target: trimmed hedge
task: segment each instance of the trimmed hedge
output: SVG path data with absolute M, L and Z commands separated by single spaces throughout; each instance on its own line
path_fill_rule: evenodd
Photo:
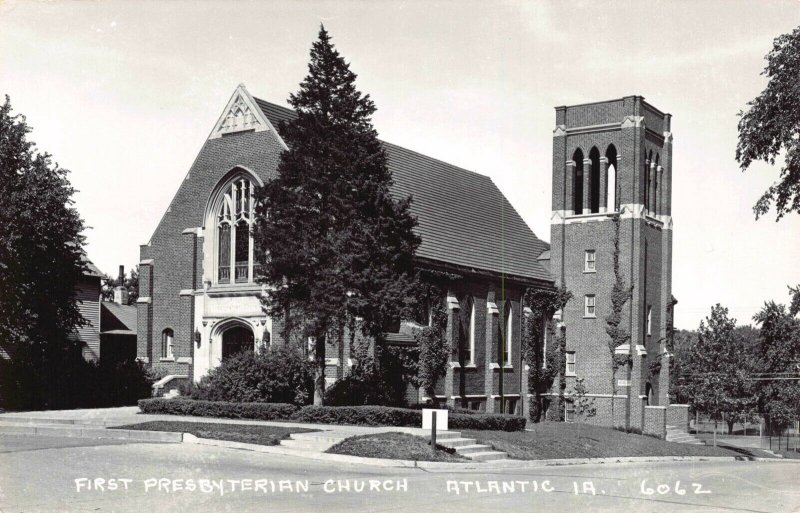
M 515 431 L 524 431 L 526 424 L 526 418 L 519 416 L 496 414 L 451 414 L 449 416 L 448 428 L 453 429 L 506 431 L 510 432 Z
M 480 410 L 475 410 L 461 407 L 451 406 L 444 404 L 440 404 L 437 406 L 433 406 L 432 404 L 419 403 L 409 406 L 409 408 L 417 410 L 428 409 L 432 408 L 437 409 L 444 409 L 448 410 L 450 415 L 455 414 L 461 414 L 470 415 L 481 414 Z
M 402 408 L 369 405 L 367 406 L 306 406 L 293 415 L 292 420 L 296 421 L 329 424 L 345 424 L 379 426 L 400 426 L 417 427 L 421 426 L 422 418 L 421 411 Z
M 176 398 L 170 399 L 155 398 L 139 400 L 138 404 L 142 413 L 155 414 L 188 415 L 194 416 L 265 420 L 287 420 L 297 411 L 298 407 L 290 404 L 278 403 L 263 403 L 259 402 L 241 403 L 184 399 Z
M 302 422 L 308 422 L 330 424 L 346 424 L 363 425 L 420 427 L 422 422 L 422 414 L 420 410 L 379 406 L 362 406 L 342 407 L 320 406 L 308 406 L 301 409 L 293 415 L 291 420 Z M 450 429 L 492 430 L 509 431 L 521 431 L 525 429 L 527 419 L 516 416 L 474 413 L 464 414 L 451 412 L 448 416 Z
M 383 426 L 421 427 L 422 411 L 413 409 L 378 406 L 307 406 L 300 409 L 294 405 L 274 403 L 243 403 L 208 401 L 176 398 L 170 399 L 140 399 L 139 404 L 142 413 L 184 415 L 263 420 L 289 420 L 308 423 Z M 449 417 L 449 429 L 515 431 L 525 430 L 526 418 L 517 416 L 475 413 L 465 414 L 450 412 Z

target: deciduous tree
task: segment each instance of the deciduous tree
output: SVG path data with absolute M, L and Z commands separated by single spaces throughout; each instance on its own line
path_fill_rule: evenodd
M 112 278 L 107 275 L 104 276 L 101 290 L 103 300 L 108 301 L 113 300 L 113 296 L 114 288 L 121 284 L 124 285 L 128 293 L 127 305 L 135 304 L 138 298 L 139 284 L 138 264 L 135 268 L 130 270 L 129 275 L 120 282 L 119 278 Z
M 736 320 L 728 316 L 728 309 L 718 304 L 712 307 L 711 315 L 702 321 L 697 332 L 697 341 L 691 348 L 685 366 L 684 382 L 680 385 L 684 396 L 688 398 L 693 407 L 700 412 L 710 414 L 716 423 L 726 413 L 737 418 L 748 415 L 754 408 L 751 378 L 754 368 L 750 346 L 736 327 Z
M 797 376 L 800 363 L 800 321 L 791 307 L 787 309 L 785 305 L 769 301 L 753 318 L 760 327 L 760 334 L 758 348 L 759 379 L 756 383 L 759 411 L 765 418 L 770 431 L 781 431 L 792 421 L 800 418 L 800 382 L 789 378 Z M 793 297 L 792 305 L 797 302 L 798 289 L 791 289 Z
M 48 153 L 40 153 L 26 135 L 31 131 L 23 115 L 13 115 L 10 101 L 8 97 L 0 108 L 0 346 L 12 354 L 20 345 L 41 344 L 62 347 L 68 344 L 67 335 L 83 322 L 76 299 L 76 287 L 86 267 L 82 259 L 83 222 L 73 204 L 73 189 L 67 178 L 68 171 L 52 161 Z
M 784 160 L 779 179 L 764 192 L 753 208 L 756 218 L 767 213 L 774 202 L 778 221 L 786 214 L 800 211 L 800 81 L 800 26 L 790 33 L 781 35 L 774 40 L 772 49 L 766 57 L 767 65 L 762 73 L 768 80 L 766 88 L 754 99 L 748 103 L 748 110 L 740 113 L 738 144 L 736 150 L 736 158 L 742 170 L 746 170 L 753 161 L 762 160 L 772 165 L 782 156 Z

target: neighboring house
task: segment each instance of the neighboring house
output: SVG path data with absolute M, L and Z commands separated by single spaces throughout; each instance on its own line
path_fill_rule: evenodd
M 100 360 L 100 309 L 102 280 L 105 275 L 89 260 L 84 255 L 84 260 L 87 268 L 81 280 L 76 287 L 76 298 L 78 302 L 79 311 L 87 323 L 77 328 L 71 338 L 82 341 L 83 346 L 82 350 L 85 360 Z
M 136 359 L 137 310 L 135 305 L 127 305 L 127 290 L 123 287 L 115 287 L 114 292 L 114 302 L 102 301 L 102 282 L 105 276 L 93 262 L 83 256 L 86 269 L 81 279 L 76 286 L 76 296 L 79 312 L 87 322 L 75 330 L 70 336 L 71 340 L 80 341 L 82 345 L 82 355 L 88 361 L 97 361 L 109 359 Z M 7 359 L 12 357 L 0 346 L 0 358 Z
M 136 358 L 136 306 L 127 304 L 128 293 L 124 287 L 115 287 L 114 292 L 114 302 L 102 301 L 102 281 L 105 275 L 90 261 L 84 257 L 87 269 L 76 289 L 76 297 L 79 302 L 79 310 L 87 323 L 77 329 L 73 337 L 83 343 L 83 357 L 89 361 L 132 359 Z
M 521 357 L 522 295 L 527 288 L 551 288 L 561 283 L 577 295 L 564 312 L 568 345 L 567 368 L 579 376 L 595 368 L 598 379 L 591 378 L 598 399 L 610 400 L 610 364 L 603 318 L 607 313 L 607 286 L 613 279 L 608 238 L 613 216 L 599 208 L 609 166 L 590 149 L 596 143 L 609 159 L 606 149 L 612 142 L 623 159 L 614 161 L 619 168 L 623 247 L 621 262 L 637 292 L 646 273 L 654 329 L 664 331 L 663 297 L 668 291 L 668 236 L 672 224 L 661 210 L 644 211 L 644 150 L 663 148 L 670 119 L 643 102 L 640 96 L 615 101 L 558 109 L 554 143 L 553 248 L 534 234 L 490 178 L 384 142 L 396 196 L 413 196 L 411 211 L 418 219 L 417 232 L 423 240 L 416 254 L 416 266 L 461 275 L 447 294 L 448 336 L 454 349 L 446 377 L 442 379 L 436 395 L 450 404 L 488 411 L 508 411 L 528 415 L 527 369 Z M 268 317 L 261 308 L 262 287 L 254 282 L 253 242 L 249 233 L 253 220 L 253 189 L 275 177 L 280 154 L 287 147 L 277 130 L 279 123 L 295 116 L 292 110 L 252 97 L 243 85 L 238 86 L 147 244 L 141 246 L 137 357 L 173 378 L 198 380 L 229 355 L 245 348 L 286 343 L 281 336 L 282 320 Z M 348 343 L 326 347 L 328 383 L 347 373 L 351 362 Z M 578 146 L 587 146 L 588 164 L 582 160 L 579 174 L 564 155 Z M 388 343 L 413 344 L 406 321 L 398 332 L 387 334 Z M 669 184 L 670 152 L 662 149 L 660 166 L 652 169 Z M 639 316 L 640 299 L 636 299 L 633 331 L 641 335 L 644 320 Z M 582 316 L 584 297 L 592 296 L 594 317 Z M 584 275 L 586 252 L 591 252 L 597 269 Z M 571 198 L 576 195 L 590 197 L 578 205 Z M 638 273 L 629 274 L 631 253 Z M 658 249 L 647 254 L 645 238 Z M 659 131 L 645 130 L 645 118 Z M 637 334 L 631 347 L 636 350 L 641 341 Z M 604 383 L 600 378 L 604 364 L 608 369 Z M 660 192 L 659 204 L 670 204 Z M 501 375 L 504 404 L 500 406 Z M 658 358 L 658 348 L 648 353 Z
M 137 309 L 135 305 L 128 305 L 126 301 L 118 301 L 115 293 L 114 302 L 101 301 L 101 329 L 100 336 L 102 361 L 117 362 L 125 360 L 132 360 L 136 359 L 137 319 Z

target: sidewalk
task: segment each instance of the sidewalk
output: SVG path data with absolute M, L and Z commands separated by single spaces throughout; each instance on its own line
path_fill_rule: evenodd
M 259 425 L 285 427 L 298 427 L 329 432 L 339 432 L 354 436 L 366 434 L 388 432 L 401 432 L 421 436 L 428 436 L 431 431 L 412 427 L 377 427 L 304 423 L 284 421 L 268 421 L 244 419 L 236 419 L 158 414 L 141 414 L 136 406 L 127 407 L 75 410 L 52 410 L 48 411 L 4 413 L 0 414 L 0 423 L 15 422 L 57 424 L 89 425 L 97 427 L 107 427 L 156 421 L 179 421 L 213 423 Z
M 184 441 L 180 434 L 151 431 L 107 429 L 105 428 L 155 421 L 179 421 L 203 423 L 236 424 L 283 427 L 295 427 L 316 430 L 316 432 L 293 434 L 289 440 L 283 440 L 280 447 L 302 453 L 314 452 L 321 453 L 342 440 L 354 436 L 390 432 L 401 432 L 419 436 L 428 436 L 430 432 L 421 428 L 384 426 L 380 427 L 318 424 L 293 422 L 230 419 L 206 417 L 153 414 L 140 414 L 138 406 L 115 408 L 4 413 L 0 415 L 0 433 L 35 435 L 54 435 L 83 437 L 116 438 L 145 441 L 179 442 Z
M 556 460 L 503 460 L 487 462 L 470 461 L 461 463 L 422 462 L 409 460 L 387 460 L 325 453 L 327 449 L 347 437 L 388 432 L 401 432 L 419 436 L 428 436 L 430 431 L 411 427 L 330 425 L 303 423 L 212 418 L 188 416 L 141 414 L 136 406 L 119 408 L 0 413 L 0 434 L 6 434 L 124 439 L 145 442 L 188 443 L 213 446 L 344 463 L 360 464 L 385 467 L 411 467 L 431 469 L 530 468 L 558 465 L 663 462 L 733 461 L 746 459 L 739 457 L 643 457 L 587 458 Z M 307 433 L 296 433 L 276 447 L 199 438 L 188 434 L 152 431 L 107 429 L 108 427 L 142 423 L 151 421 L 180 421 L 204 423 L 239 424 L 304 428 L 318 431 Z M 758 458 L 754 458 L 758 461 L 785 461 Z M 440 432 L 438 436 L 446 437 L 448 432 Z

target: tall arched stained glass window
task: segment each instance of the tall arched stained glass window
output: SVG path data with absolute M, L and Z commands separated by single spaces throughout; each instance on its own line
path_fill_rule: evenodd
M 232 181 L 224 191 L 217 212 L 217 283 L 223 284 L 238 283 L 248 283 L 253 281 L 253 245 L 251 230 L 254 218 L 254 204 L 253 200 L 254 188 L 250 180 L 244 177 L 238 177 Z

